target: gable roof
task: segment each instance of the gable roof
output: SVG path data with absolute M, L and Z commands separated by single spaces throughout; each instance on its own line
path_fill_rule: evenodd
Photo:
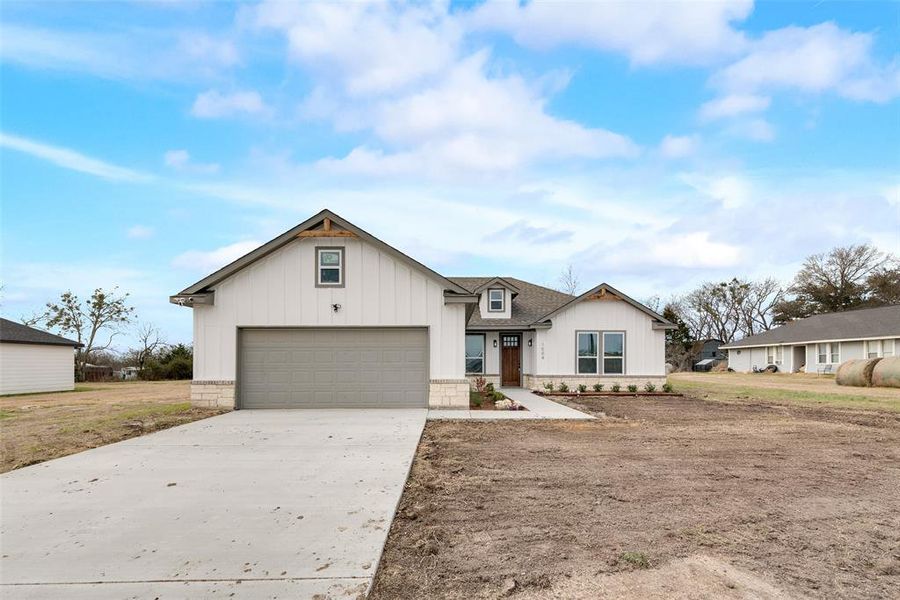
M 82 347 L 80 343 L 48 332 L 30 327 L 20 323 L 0 318 L 0 342 L 11 343 L 52 345 Z
M 816 315 L 788 323 L 780 327 L 721 346 L 725 349 L 794 343 L 802 343 L 837 340 L 847 340 L 873 338 L 900 337 L 900 304 L 882 307 L 854 310 Z
M 511 317 L 507 319 L 483 319 L 478 311 L 474 311 L 467 324 L 468 329 L 481 329 L 528 328 L 542 315 L 570 301 L 574 297 L 568 294 L 511 277 L 450 277 L 452 281 L 473 292 L 496 280 L 502 280 L 517 288 L 518 292 L 514 301 L 511 306 Z
M 498 285 L 506 288 L 513 292 L 513 296 L 519 292 L 519 288 L 511 282 L 509 278 L 499 277 L 491 277 L 493 278 L 488 278 L 471 292 L 478 293 L 488 288 Z
M 324 209 L 317 214 L 229 264 L 188 287 L 174 297 L 206 293 L 210 288 L 239 271 L 295 240 L 299 233 L 316 228 L 328 219 L 341 228 L 354 234 L 358 237 L 437 280 L 452 292 L 460 294 L 470 294 L 470 290 L 465 289 L 391 246 L 368 233 L 328 209 Z
M 609 293 L 619 298 L 658 322 L 660 328 L 668 329 L 676 326 L 648 307 L 624 294 L 606 283 L 601 284 L 576 297 L 570 297 L 569 301 L 535 320 L 535 324 L 541 323 L 551 319 L 571 306 L 588 298 L 598 293 L 602 294 Z

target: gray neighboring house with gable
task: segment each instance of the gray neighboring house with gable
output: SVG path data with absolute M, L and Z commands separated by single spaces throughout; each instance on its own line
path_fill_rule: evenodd
M 888 306 L 817 315 L 791 322 L 779 327 L 720 347 L 728 351 L 729 368 L 741 372 L 749 372 L 775 364 L 779 371 L 819 373 L 824 372 L 834 372 L 839 364 L 847 360 L 854 359 L 897 356 L 900 352 L 900 305 Z
M 546 381 L 591 384 L 665 382 L 665 330 L 674 326 L 657 313 L 604 283 L 577 297 L 510 277 L 445 277 L 326 209 L 170 298 L 170 302 L 193 309 L 194 369 L 191 396 L 195 404 L 255 408 L 468 407 L 471 382 L 480 375 L 496 384 L 540 389 Z

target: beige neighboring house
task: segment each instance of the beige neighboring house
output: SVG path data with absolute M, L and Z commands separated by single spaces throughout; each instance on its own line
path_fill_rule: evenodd
M 779 327 L 720 347 L 727 351 L 729 368 L 741 372 L 761 371 L 771 364 L 785 372 L 834 373 L 839 364 L 847 360 L 856 359 L 896 356 L 900 353 L 900 305 L 888 306 L 817 315 L 791 322 Z
M 5 319 L 0 319 L 0 395 L 74 390 L 74 349 L 81 346 L 80 343 Z
M 577 297 L 509 277 L 446 278 L 328 210 L 323 211 L 230 264 L 170 297 L 171 302 L 194 309 L 194 376 L 191 399 L 198 404 L 251 408 L 356 407 L 468 407 L 470 381 L 479 375 L 500 385 L 540 388 L 545 381 L 592 384 L 665 382 L 665 329 L 673 327 L 663 317 L 604 283 Z

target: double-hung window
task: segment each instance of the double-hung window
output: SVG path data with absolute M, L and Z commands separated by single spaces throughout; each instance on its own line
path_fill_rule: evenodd
M 598 374 L 599 344 L 599 332 L 577 332 L 577 374 Z
M 317 248 L 316 253 L 317 277 L 316 281 L 318 286 L 323 287 L 342 287 L 344 284 L 344 248 Z
M 883 343 L 883 357 L 890 357 L 894 355 L 895 349 L 895 340 L 885 340 L 881 343 Z
M 491 312 L 504 312 L 504 289 L 488 289 L 488 310 Z
M 624 340 L 625 334 L 622 332 L 603 332 L 603 374 L 624 374 Z
M 775 346 L 768 346 L 766 354 L 766 364 L 768 365 L 775 364 Z
M 840 363 L 840 349 L 841 345 L 839 341 L 838 343 L 833 343 L 829 344 L 830 354 L 830 363 Z
M 827 344 L 819 343 L 817 346 L 817 364 L 824 364 L 828 362 Z
M 466 373 L 473 373 L 484 374 L 484 369 L 485 336 L 481 334 L 467 334 L 465 337 L 465 369 Z

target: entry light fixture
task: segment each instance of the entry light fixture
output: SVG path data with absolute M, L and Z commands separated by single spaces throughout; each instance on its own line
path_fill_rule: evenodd
M 334 303 L 336 304 L 332 304 L 332 306 L 333 312 L 338 313 L 341 308 L 341 304 L 340 304 Z
M 498 341 L 499 340 L 495 339 L 493 341 L 493 347 L 496 348 L 498 347 Z
M 528 341 L 528 346 L 531 347 L 532 347 L 533 343 L 533 341 L 534 340 L 530 339 Z

